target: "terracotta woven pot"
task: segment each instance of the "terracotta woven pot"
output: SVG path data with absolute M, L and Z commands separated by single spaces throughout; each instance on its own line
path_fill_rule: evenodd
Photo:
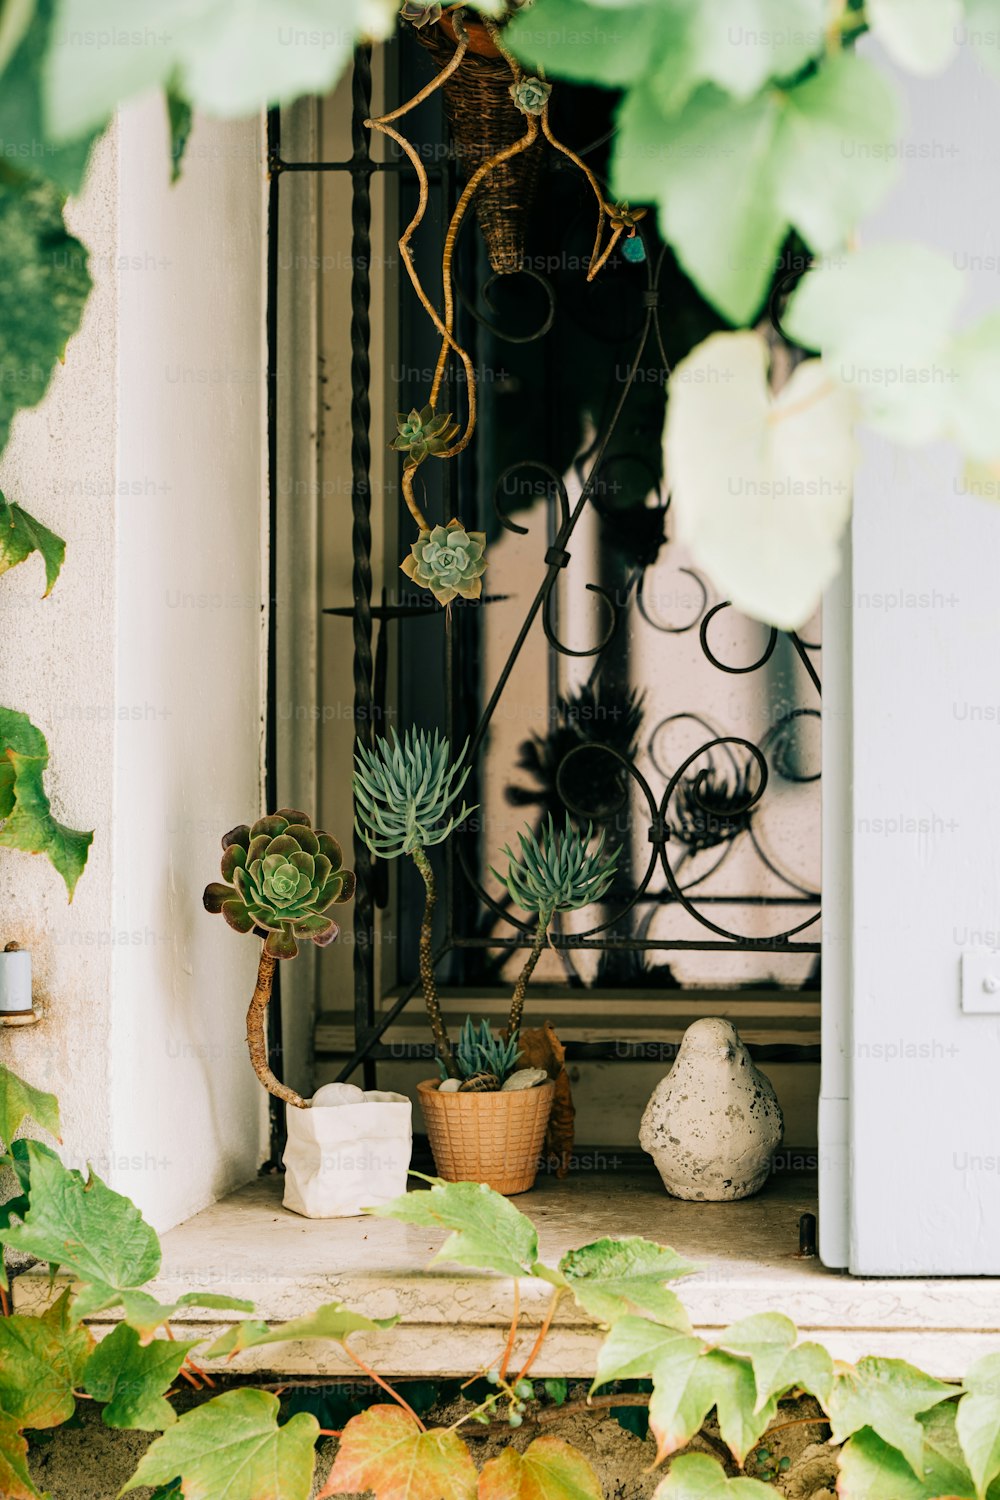
M 446 1180 L 483 1182 L 501 1193 L 511 1195 L 527 1191 L 533 1186 L 541 1159 L 544 1138 L 554 1095 L 554 1085 L 551 1080 L 534 1088 L 504 1092 L 439 1092 L 437 1081 L 428 1080 L 418 1084 L 418 1092 L 439 1177 Z

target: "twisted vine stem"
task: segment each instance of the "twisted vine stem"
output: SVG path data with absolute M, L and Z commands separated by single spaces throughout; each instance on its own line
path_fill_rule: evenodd
M 276 961 L 262 946 L 258 969 L 256 984 L 247 1015 L 247 1041 L 251 1060 L 258 1079 L 270 1094 L 297 1108 L 308 1109 L 309 1105 L 299 1094 L 279 1081 L 269 1066 L 266 1035 L 266 1014 L 271 997 Z
M 425 1004 L 439 1056 L 449 1076 L 454 1078 L 459 1076 L 437 994 L 432 948 L 433 928 L 433 914 L 436 903 L 436 885 L 432 867 L 423 846 L 417 845 L 412 854 L 413 860 L 423 880 L 425 888 L 425 899 L 419 939 L 419 971 Z

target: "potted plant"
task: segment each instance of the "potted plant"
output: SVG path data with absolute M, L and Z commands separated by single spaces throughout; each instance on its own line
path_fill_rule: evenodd
M 312 827 L 309 817 L 298 810 L 282 809 L 249 825 L 242 824 L 223 835 L 222 881 L 208 884 L 202 900 L 209 913 L 221 913 L 233 930 L 262 938 L 256 985 L 247 1016 L 247 1040 L 252 1064 L 264 1088 L 286 1103 L 285 1206 L 308 1217 L 355 1216 L 404 1192 L 412 1145 L 411 1103 L 402 1095 L 329 1084 L 308 1101 L 276 1078 L 267 1060 L 266 1017 L 277 961 L 296 958 L 300 938 L 324 948 L 336 940 L 340 930 L 329 909 L 353 898 L 355 874 L 343 868 L 341 848 L 333 836 Z
M 501 878 L 515 904 L 536 918 L 532 946 L 516 981 L 506 1030 L 496 1037 L 485 1020 L 476 1026 L 469 1017 L 453 1050 L 440 1007 L 433 965 L 433 917 L 437 889 L 428 850 L 444 842 L 473 809 L 460 801 L 470 768 L 452 760 L 448 740 L 408 730 L 402 739 L 378 739 L 373 749 L 359 748 L 355 780 L 356 827 L 374 854 L 384 858 L 411 857 L 424 883 L 425 897 L 419 944 L 420 981 L 442 1076 L 417 1085 L 438 1174 L 447 1180 L 479 1180 L 509 1195 L 532 1187 L 555 1089 L 545 1069 L 521 1067 L 518 1042 L 526 992 L 556 912 L 574 910 L 602 899 L 612 879 L 616 857 L 605 855 L 603 834 L 591 851 L 592 829 L 581 835 L 568 820 L 559 832 L 550 818 L 537 837 L 530 829 L 519 834 L 520 854 L 505 849 L 509 869 Z

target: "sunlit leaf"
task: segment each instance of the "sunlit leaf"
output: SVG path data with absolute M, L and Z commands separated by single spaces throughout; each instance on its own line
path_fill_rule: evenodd
M 984 1495 L 992 1482 L 1000 1473 L 1000 1354 L 993 1354 L 977 1360 L 967 1373 L 963 1385 L 964 1394 L 957 1407 L 956 1430 L 964 1457 L 980 1497 Z
M 717 1340 L 718 1348 L 728 1352 L 747 1356 L 751 1364 L 756 1386 L 756 1408 L 763 1407 L 774 1389 L 780 1372 L 797 1338 L 797 1329 L 790 1319 L 779 1313 L 764 1313 L 750 1316 L 728 1327 Z
M 640 1317 L 625 1316 L 615 1322 L 599 1348 L 592 1390 L 615 1380 L 641 1378 L 652 1375 L 660 1360 L 692 1359 L 705 1348 L 702 1342 L 674 1329 L 657 1324 Z
M 849 516 L 855 451 L 850 401 L 818 359 L 801 363 L 776 398 L 767 385 L 768 347 L 757 333 L 713 334 L 676 367 L 670 379 L 665 452 L 679 539 L 689 547 L 696 566 L 706 571 L 721 594 L 746 614 L 786 629 L 799 627 L 811 614 L 839 566 L 839 539 Z
M 28 558 L 34 552 L 38 552 L 44 564 L 46 579 L 45 597 L 51 592 L 60 571 L 65 554 L 65 542 L 22 509 L 18 504 L 8 502 L 0 492 L 0 574 Z
M 891 57 L 901 66 L 918 75 L 937 73 L 950 62 L 956 51 L 956 38 L 963 19 L 962 0 L 867 0 L 866 13 L 871 29 Z
M 254 1304 L 248 1300 L 231 1297 L 224 1294 L 194 1292 L 185 1294 L 174 1303 L 164 1304 L 147 1292 L 108 1288 L 109 1300 L 106 1306 L 121 1306 L 123 1320 L 139 1334 L 142 1342 L 146 1343 L 181 1310 L 191 1307 L 248 1313 L 254 1311 Z
M 916 1475 L 920 1476 L 924 1455 L 924 1431 L 916 1417 L 956 1394 L 956 1388 L 934 1379 L 902 1360 L 865 1357 L 855 1366 L 836 1364 L 828 1410 L 834 1443 L 841 1443 L 864 1427 L 869 1427 L 885 1441 L 902 1453 Z
M 692 1454 L 678 1457 L 672 1463 L 668 1474 L 653 1492 L 653 1500 L 764 1500 L 775 1493 L 772 1487 L 750 1478 L 729 1479 L 717 1461 L 705 1455 Z
M 477 1473 L 471 1457 L 458 1433 L 444 1429 L 422 1430 L 401 1407 L 394 1405 L 375 1405 L 350 1420 L 344 1430 L 337 1454 L 324 1494 L 373 1492 L 377 1500 L 474 1500 L 477 1489 Z
M 976 1488 L 964 1463 L 955 1428 L 955 1408 L 947 1403 L 921 1417 L 919 1422 L 924 1432 L 924 1448 L 920 1478 L 916 1475 L 899 1450 L 886 1443 L 869 1428 L 861 1429 L 842 1449 L 839 1456 L 838 1496 L 843 1500 L 975 1500 Z M 988 1491 L 989 1500 L 1000 1500 L 1000 1489 L 992 1488 Z
M 452 1230 L 434 1260 L 493 1270 L 503 1275 L 515 1277 L 538 1274 L 538 1242 L 535 1227 L 509 1200 L 486 1185 L 466 1182 L 450 1183 L 434 1178 L 431 1190 L 407 1193 L 373 1210 L 376 1215 L 436 1229 Z
M 534 1440 L 522 1454 L 512 1447 L 506 1447 L 499 1456 L 489 1459 L 484 1466 L 479 1479 L 478 1500 L 604 1500 L 604 1491 L 592 1466 L 580 1451 L 561 1438 L 554 1436 L 542 1436 Z
M 176 1414 L 164 1395 L 174 1382 L 188 1352 L 199 1342 L 159 1339 L 143 1344 L 135 1330 L 122 1323 L 99 1343 L 90 1358 L 84 1374 L 84 1388 L 96 1400 L 107 1403 L 102 1412 L 102 1420 L 108 1427 L 160 1431 L 177 1421 Z
M 52 1500 L 47 1496 L 42 1496 L 31 1480 L 27 1463 L 28 1444 L 16 1422 L 0 1410 L 0 1494 L 7 1500 Z
M 58 1139 L 61 1130 L 58 1101 L 54 1095 L 34 1088 L 8 1069 L 0 1065 L 0 1141 L 10 1147 L 24 1119 L 29 1118 Z
M 73 1415 L 75 1408 L 74 1392 L 80 1385 L 84 1368 L 93 1348 L 92 1336 L 72 1320 L 69 1309 L 69 1294 L 65 1293 L 40 1316 L 15 1315 L 0 1318 L 0 1409 L 22 1428 L 41 1429 L 60 1425 Z
M 753 1371 L 748 1363 L 721 1352 L 713 1351 L 703 1357 L 700 1377 L 705 1388 L 714 1399 L 721 1436 L 738 1462 L 743 1463 L 749 1450 L 754 1446 L 774 1418 L 777 1408 L 777 1399 L 773 1396 L 760 1405 Z M 656 1388 L 656 1377 L 654 1373 L 654 1399 Z M 651 1403 L 651 1425 L 653 1416 Z
M 800 1389 L 815 1397 L 825 1409 L 828 1401 L 833 1378 L 833 1361 L 827 1350 L 819 1344 L 807 1341 L 790 1350 L 772 1381 L 771 1394 L 779 1397 L 790 1390 Z
M 207 1352 L 207 1357 L 214 1358 L 232 1356 L 245 1349 L 292 1340 L 319 1339 L 341 1342 L 355 1331 L 376 1331 L 393 1327 L 399 1320 L 396 1316 L 386 1319 L 373 1319 L 354 1312 L 339 1302 L 331 1302 L 320 1307 L 313 1313 L 274 1327 L 256 1320 L 249 1320 L 238 1323 L 219 1338 Z
M 261 1390 L 243 1389 L 222 1394 L 189 1411 L 149 1446 L 123 1492 L 147 1485 L 168 1484 L 179 1475 L 185 1500 L 304 1500 L 311 1494 L 319 1423 L 309 1413 L 298 1413 L 282 1426 L 278 1425 L 279 1401 L 275 1395 Z
M 671 1249 L 639 1237 L 605 1238 L 571 1251 L 560 1261 L 560 1268 L 580 1305 L 594 1317 L 605 1323 L 612 1323 L 624 1315 L 637 1312 L 673 1328 L 690 1331 L 689 1320 L 678 1297 L 664 1283 L 691 1274 L 697 1269 Z
M 0 707 L 0 847 L 45 854 L 65 882 L 70 899 L 85 865 L 94 834 L 73 830 L 54 819 L 44 788 L 43 776 L 48 766 L 48 747 L 43 735 L 24 714 Z

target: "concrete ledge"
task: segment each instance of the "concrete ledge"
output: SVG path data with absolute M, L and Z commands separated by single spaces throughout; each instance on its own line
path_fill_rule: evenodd
M 905 1358 L 941 1377 L 959 1377 L 979 1355 L 1000 1350 L 1000 1279 L 858 1279 L 798 1257 L 798 1216 L 817 1207 L 812 1177 L 775 1177 L 757 1198 L 734 1204 L 688 1204 L 667 1197 L 652 1172 L 584 1175 L 562 1183 L 547 1181 L 514 1201 L 538 1226 L 542 1259 L 554 1264 L 565 1251 L 607 1234 L 640 1234 L 671 1246 L 704 1269 L 677 1286 L 697 1332 L 710 1338 L 731 1321 L 751 1313 L 776 1309 L 792 1317 L 805 1337 L 823 1342 L 835 1357 L 853 1361 L 866 1353 Z M 512 1285 L 506 1278 L 444 1266 L 427 1269 L 444 1236 L 418 1227 L 372 1218 L 308 1221 L 282 1210 L 280 1178 L 254 1182 L 163 1236 L 163 1271 L 151 1289 L 165 1301 L 197 1288 L 253 1299 L 260 1316 L 270 1321 L 290 1319 L 336 1297 L 371 1316 L 399 1315 L 403 1323 L 391 1331 L 352 1340 L 363 1357 L 386 1375 L 463 1375 L 496 1362 L 511 1315 Z M 557 1318 L 535 1370 L 540 1374 L 592 1374 L 600 1329 L 568 1303 Z M 336 1376 L 356 1371 L 333 1346 L 316 1342 L 265 1347 L 239 1356 L 232 1369 Z M 544 1282 L 521 1282 L 522 1322 L 517 1351 L 527 1354 L 551 1292 Z M 47 1276 L 33 1272 L 18 1277 L 14 1289 L 17 1309 L 41 1308 L 50 1298 Z M 209 1321 L 180 1316 L 174 1325 L 185 1337 L 210 1336 L 228 1324 L 218 1313 Z M 100 1318 L 93 1325 L 97 1334 L 114 1325 Z

